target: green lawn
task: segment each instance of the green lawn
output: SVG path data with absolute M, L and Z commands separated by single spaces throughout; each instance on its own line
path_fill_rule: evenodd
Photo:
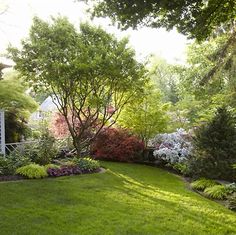
M 78 234 L 127 234 L 131 235 L 138 234 L 182 234 L 213 234 L 236 234 L 236 214 L 228 210 L 219 204 L 204 198 L 199 195 L 188 190 L 185 184 L 179 177 L 159 169 L 147 166 L 117 163 L 101 163 L 109 169 L 106 173 L 34 180 L 29 180 L 14 182 L 0 182 L 0 235 L 10 234 L 29 235 L 37 234 L 46 235 L 63 234 L 67 235 Z

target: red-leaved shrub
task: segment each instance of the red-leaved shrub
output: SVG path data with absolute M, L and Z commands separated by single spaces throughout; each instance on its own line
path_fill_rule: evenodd
M 85 119 L 79 119 L 75 117 L 73 117 L 73 119 L 71 114 L 69 114 L 68 117 L 70 123 L 72 126 L 72 121 L 73 123 L 74 129 L 77 135 L 78 135 L 82 132 L 81 138 L 84 139 L 91 138 L 96 132 L 100 125 L 99 120 L 95 120 L 91 119 L 89 124 L 89 121 Z M 51 123 L 50 130 L 53 136 L 58 139 L 63 138 L 70 136 L 68 125 L 64 116 L 60 113 L 55 113 L 52 119 Z
M 69 131 L 68 126 L 66 122 L 65 118 L 62 114 L 58 113 L 55 113 L 52 118 L 50 129 L 50 130 L 54 137 L 58 139 L 63 138 L 65 138 L 69 136 Z
M 95 158 L 98 159 L 117 161 L 131 162 L 136 160 L 140 160 L 142 153 L 144 149 L 144 144 L 137 137 L 132 135 L 126 130 L 122 129 L 108 128 L 104 128 L 100 133 L 92 145 L 92 152 Z

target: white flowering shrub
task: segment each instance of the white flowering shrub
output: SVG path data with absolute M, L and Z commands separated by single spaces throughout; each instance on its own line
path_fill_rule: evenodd
M 150 146 L 155 148 L 153 154 L 156 159 L 160 159 L 168 163 L 174 164 L 177 163 L 182 163 L 188 160 L 192 150 L 192 146 L 190 140 L 190 135 L 183 129 L 177 129 L 177 131 L 173 133 L 168 133 L 160 134 L 153 138 L 149 143 Z

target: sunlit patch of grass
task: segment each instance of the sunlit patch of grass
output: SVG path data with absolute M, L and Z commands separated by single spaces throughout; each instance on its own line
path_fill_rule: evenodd
M 236 234 L 236 214 L 216 203 L 188 190 L 185 184 L 179 177 L 157 168 L 133 164 L 112 163 L 104 162 L 103 166 L 109 169 L 105 173 L 64 177 L 52 179 L 32 180 L 17 182 L 0 183 L 0 218 L 1 234 L 98 234 L 182 234 Z

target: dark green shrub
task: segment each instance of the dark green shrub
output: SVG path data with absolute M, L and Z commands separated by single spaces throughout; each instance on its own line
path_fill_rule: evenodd
M 224 107 L 218 109 L 213 119 L 208 123 L 200 127 L 195 133 L 195 137 L 193 138 L 194 152 L 192 157 L 189 163 L 189 169 L 192 175 L 196 177 L 216 178 L 230 180 L 234 179 L 235 175 L 236 175 L 234 170 L 231 165 L 236 162 L 236 137 L 235 118 L 231 112 Z
M 236 211 L 236 193 L 234 193 L 228 197 L 227 202 L 227 207 L 232 210 L 235 211 Z
M 179 172 L 184 175 L 188 175 L 188 170 L 189 172 L 188 167 L 188 165 L 184 163 L 174 163 L 176 164 L 172 164 L 171 167 L 173 167 L 173 169 L 177 170 Z
M 0 175 L 13 175 L 15 173 L 15 169 L 14 166 L 11 161 L 8 160 L 8 159 L 1 156 L 0 159 Z
M 21 167 L 16 170 L 16 173 L 26 177 L 29 178 L 43 178 L 48 176 L 47 172 L 45 168 L 45 167 L 32 163 L 34 164 L 31 164 Z
M 23 116 L 22 118 L 22 112 L 18 111 L 20 110 L 16 108 L 12 108 L 11 110 L 7 110 L 5 113 L 5 135 L 6 143 L 10 143 L 17 142 L 21 141 L 22 137 L 22 136 L 26 137 L 30 135 L 30 129 L 26 124 L 26 123 Z
M 6 158 L 12 157 L 20 160 L 16 162 L 23 162 L 27 159 L 29 161 L 25 164 L 21 164 L 16 166 L 19 167 L 28 164 L 31 162 L 33 162 L 37 164 L 44 165 L 50 164 L 54 157 L 57 155 L 58 149 L 56 146 L 54 137 L 51 136 L 48 130 L 44 130 L 39 140 L 31 144 L 27 144 L 17 148 L 13 151 L 9 153 L 11 154 Z
M 200 179 L 199 179 L 195 181 L 190 184 L 192 188 L 197 190 L 202 191 L 209 187 L 210 187 L 220 184 L 216 182 L 216 181 L 203 178 L 202 178 Z
M 72 161 L 83 171 L 92 171 L 98 169 L 100 166 L 99 162 L 88 157 L 84 158 L 76 158 Z
M 41 135 L 40 139 L 37 141 L 29 145 L 25 145 L 23 149 L 16 148 L 14 151 L 14 154 L 20 156 L 21 158 L 26 157 L 30 159 L 33 162 L 37 164 L 44 165 L 50 164 L 53 159 L 57 154 L 58 150 L 56 146 L 54 137 L 52 137 L 47 129 L 45 129 Z
M 5 156 L 7 157 L 0 156 L 0 175 L 14 175 L 16 170 L 16 169 L 20 167 L 31 163 L 30 159 L 27 157 L 19 155 L 18 151 L 14 151 L 10 153 L 12 154 Z
M 42 134 L 39 140 L 39 141 L 36 145 L 29 147 L 25 150 L 27 151 L 29 156 L 32 160 L 34 162 L 41 165 L 45 165 L 51 163 L 52 159 L 57 155 L 58 150 L 56 147 L 55 142 L 55 138 L 51 135 L 47 129 L 45 129 Z
M 226 198 L 229 193 L 229 191 L 226 186 L 222 185 L 215 185 L 211 187 L 208 187 L 204 190 L 204 194 L 209 197 L 215 199 L 222 200 Z

